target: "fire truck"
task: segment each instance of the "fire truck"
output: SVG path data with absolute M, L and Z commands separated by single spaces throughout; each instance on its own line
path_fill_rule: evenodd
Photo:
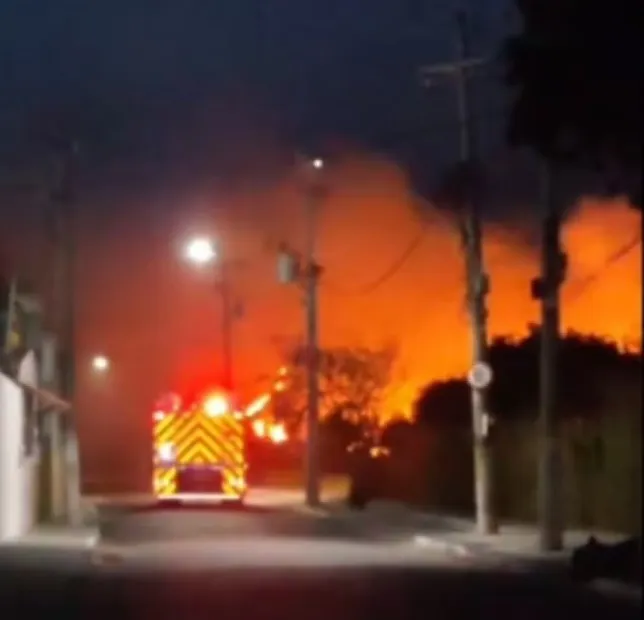
M 247 421 L 245 414 L 234 409 L 229 394 L 222 391 L 212 391 L 187 404 L 177 395 L 167 395 L 158 402 L 153 415 L 153 492 L 158 501 L 186 502 L 197 501 L 219 501 L 243 503 L 246 491 L 246 443 Z

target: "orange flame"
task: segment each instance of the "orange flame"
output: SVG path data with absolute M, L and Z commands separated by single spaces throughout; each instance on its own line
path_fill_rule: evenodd
M 255 434 L 258 438 L 264 438 L 266 435 L 266 424 L 264 420 L 258 419 L 253 421 L 252 427 Z
M 278 444 L 285 443 L 288 439 L 288 435 L 285 428 L 282 424 L 272 424 L 269 429 L 269 437 L 272 442 Z

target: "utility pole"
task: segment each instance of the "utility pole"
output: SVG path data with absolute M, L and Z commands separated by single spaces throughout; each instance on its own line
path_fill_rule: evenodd
M 221 367 L 222 377 L 221 382 L 230 393 L 234 387 L 233 364 L 233 332 L 234 322 L 242 313 L 241 304 L 235 300 L 232 278 L 233 270 L 244 265 L 243 261 L 229 259 L 224 249 L 223 256 L 215 250 L 213 243 L 208 238 L 198 237 L 189 242 L 186 249 L 186 258 L 195 265 L 212 267 L 213 283 L 214 291 L 219 297 L 220 304 L 221 352 Z
M 75 186 L 75 165 L 79 147 L 74 141 L 58 147 L 62 168 L 59 181 L 52 195 L 52 202 L 54 225 L 54 271 L 53 293 L 56 315 L 55 326 L 60 342 L 61 365 L 60 387 L 63 397 L 72 404 L 72 409 L 63 426 L 63 444 L 65 467 L 65 491 L 67 507 L 67 520 L 74 525 L 80 521 L 80 471 L 75 400 L 76 383 L 75 340 L 76 257 L 77 249 L 77 213 L 74 194 Z M 59 438 L 58 418 L 52 422 L 52 438 Z M 51 439 L 58 444 L 58 439 Z
M 482 369 L 491 376 L 487 363 L 487 318 L 486 297 L 489 291 L 489 279 L 484 270 L 482 246 L 482 230 L 480 212 L 469 185 L 472 175 L 475 140 L 470 107 L 468 83 L 468 70 L 478 65 L 484 64 L 487 60 L 470 57 L 467 17 L 462 10 L 456 14 L 457 30 L 457 62 L 429 66 L 422 69 L 422 76 L 427 87 L 430 78 L 436 75 L 448 75 L 453 77 L 456 83 L 459 120 L 459 145 L 460 163 L 465 175 L 463 182 L 467 183 L 465 194 L 464 216 L 460 226 L 465 255 L 467 287 L 467 302 L 472 331 L 472 376 Z M 473 440 L 474 493 L 477 529 L 484 534 L 496 533 L 498 529 L 494 508 L 492 448 L 490 437 L 490 418 L 487 406 L 487 382 L 478 382 L 471 380 L 471 393 Z
M 222 260 L 220 266 L 220 278 L 218 284 L 218 288 L 221 296 L 222 330 L 223 368 L 225 386 L 228 391 L 232 392 L 233 388 L 233 332 L 233 306 L 229 264 Z
M 563 549 L 563 516 L 561 510 L 561 457 L 558 433 L 557 398 L 557 368 L 560 320 L 559 295 L 566 271 L 566 256 L 560 244 L 561 214 L 553 188 L 553 172 L 551 163 L 545 160 L 543 168 L 543 200 L 545 209 L 542 238 L 542 276 L 532 281 L 532 297 L 541 301 L 540 400 L 539 426 L 538 511 L 540 531 L 540 548 L 544 551 L 556 551 Z
M 318 291 L 320 268 L 316 260 L 317 220 L 323 189 L 315 173 L 313 178 L 306 187 L 307 210 L 307 223 L 305 271 L 306 287 L 307 335 L 308 389 L 307 427 L 306 492 L 306 504 L 312 507 L 318 506 L 320 501 L 320 461 L 319 438 L 319 354 L 318 331 Z M 314 172 L 323 167 L 322 160 L 317 159 L 312 162 Z
M 74 142 L 63 146 L 60 150 L 59 155 L 62 167 L 57 185 L 52 195 L 52 200 L 54 231 L 54 305 L 56 313 L 56 330 L 60 339 L 62 359 L 61 370 L 61 392 L 64 397 L 72 403 L 75 389 L 75 299 L 76 235 L 76 211 L 74 203 L 74 168 L 77 146 Z
M 325 193 L 325 189 L 319 175 L 324 165 L 323 159 L 315 159 L 307 163 L 304 193 L 306 202 L 305 207 L 306 228 L 304 257 L 300 257 L 296 252 L 285 246 L 281 248 L 279 258 L 279 278 L 282 283 L 297 283 L 303 289 L 306 311 L 307 408 L 306 419 L 307 438 L 305 462 L 305 502 L 310 507 L 317 507 L 320 503 L 320 458 L 319 435 L 319 353 L 318 330 L 318 291 L 321 268 L 316 259 L 317 223 L 319 209 Z
M 18 294 L 18 286 L 17 277 L 12 274 L 7 274 L 9 278 L 8 298 L 7 300 L 5 333 L 3 335 L 3 351 L 8 360 L 11 353 L 15 345 L 15 334 L 16 306 Z

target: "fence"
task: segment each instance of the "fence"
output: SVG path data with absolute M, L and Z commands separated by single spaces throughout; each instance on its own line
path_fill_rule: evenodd
M 628 533 L 641 533 L 642 507 L 642 440 L 641 415 L 624 414 L 602 417 L 589 421 L 571 420 L 561 425 L 564 506 L 567 526 Z M 392 457 L 387 494 L 439 510 L 468 514 L 473 511 L 473 471 L 470 431 L 437 431 L 415 428 L 415 437 L 409 439 L 411 445 L 398 450 Z M 536 518 L 537 474 L 537 434 L 535 421 L 523 421 L 500 426 L 496 429 L 495 452 L 496 502 L 501 519 L 533 522 Z M 425 437 L 423 442 L 425 453 L 417 448 L 421 432 Z

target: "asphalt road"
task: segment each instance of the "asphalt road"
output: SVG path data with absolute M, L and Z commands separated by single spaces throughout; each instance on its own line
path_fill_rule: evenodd
M 67 618 L 218 619 L 305 619 L 368 620 L 485 618 L 532 619 L 570 618 L 573 614 L 614 620 L 641 617 L 640 603 L 577 586 L 555 572 L 534 567 L 455 555 L 414 544 L 413 539 L 375 526 L 360 518 L 337 515 L 325 518 L 257 507 L 247 511 L 142 511 L 131 515 L 94 547 L 71 541 L 55 545 L 5 546 L 0 549 L 0 617 Z

